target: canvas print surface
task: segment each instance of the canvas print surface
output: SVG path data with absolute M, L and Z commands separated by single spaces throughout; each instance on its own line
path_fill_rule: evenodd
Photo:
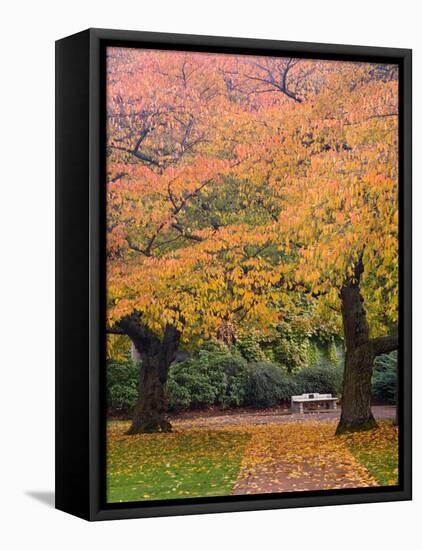
M 398 484 L 398 428 L 396 423 L 398 322 L 398 66 L 382 64 L 109 47 L 107 51 L 106 97 L 107 325 L 107 503 L 376 487 Z

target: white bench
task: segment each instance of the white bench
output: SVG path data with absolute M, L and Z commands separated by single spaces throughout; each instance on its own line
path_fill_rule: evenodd
M 337 398 L 332 396 L 332 394 L 309 393 L 291 397 L 291 411 L 293 412 L 304 413 L 304 404 L 317 404 L 321 403 L 325 404 L 327 409 L 331 410 L 335 410 L 337 407 Z

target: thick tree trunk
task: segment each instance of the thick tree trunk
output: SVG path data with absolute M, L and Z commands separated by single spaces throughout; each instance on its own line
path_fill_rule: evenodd
M 367 347 L 362 346 L 361 348 L 346 350 L 341 416 L 340 421 L 337 427 L 336 433 L 339 434 L 349 431 L 360 431 L 370 429 L 376 426 L 376 422 L 371 411 L 371 382 L 373 366 L 373 358 Z
M 398 336 L 387 336 L 373 339 L 369 339 L 369 329 L 359 285 L 361 275 L 363 271 L 362 258 L 355 267 L 355 277 L 347 281 L 340 293 L 346 352 L 343 384 L 342 407 L 341 418 L 335 433 L 340 434 L 349 431 L 360 431 L 370 429 L 377 425 L 371 410 L 371 382 L 375 356 L 390 352 L 398 348 Z
M 161 368 L 157 357 L 141 354 L 138 390 L 138 398 L 134 408 L 132 423 L 128 431 L 128 434 L 162 432 L 167 432 L 171 431 L 171 425 L 165 417 L 166 408 L 165 389 L 165 384 L 160 377 L 159 373 Z
M 337 433 L 369 429 L 376 425 L 371 409 L 371 382 L 374 357 L 369 337 L 369 330 L 363 305 L 363 299 L 360 293 L 358 283 L 345 285 L 340 292 L 342 307 L 342 312 L 346 350 L 343 385 L 342 408 L 340 422 L 337 428 Z
M 148 329 L 132 318 L 127 318 L 120 322 L 120 326 L 131 339 L 141 359 L 140 363 L 138 393 L 138 398 L 135 405 L 132 423 L 127 434 L 162 432 L 171 432 L 171 424 L 166 418 L 166 395 L 165 390 L 169 368 L 176 355 L 180 339 L 180 333 L 172 326 L 167 326 L 163 338 L 159 338 Z

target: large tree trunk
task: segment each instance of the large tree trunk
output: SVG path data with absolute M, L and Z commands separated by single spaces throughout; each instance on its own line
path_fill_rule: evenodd
M 360 294 L 358 285 L 348 284 L 341 289 L 342 312 L 346 349 L 343 387 L 341 419 L 337 429 L 337 433 L 360 430 L 369 429 L 376 425 L 371 409 L 371 382 L 374 358 L 369 338 L 369 330 L 363 305 L 363 299 Z
M 167 432 L 171 431 L 171 425 L 165 417 L 166 406 L 165 393 L 165 384 L 160 377 L 160 367 L 158 358 L 155 356 L 149 356 L 146 354 L 141 354 L 141 358 L 139 374 L 138 395 L 137 401 L 134 408 L 132 423 L 128 431 L 129 434 L 160 432 Z
M 355 267 L 355 276 L 347 281 L 340 291 L 342 313 L 346 351 L 344 372 L 341 416 L 336 433 L 339 434 L 350 431 L 360 431 L 370 429 L 377 425 L 371 410 L 371 381 L 375 357 L 384 353 L 388 353 L 398 348 L 398 336 L 387 336 L 373 339 L 369 339 L 369 329 L 359 285 L 364 266 L 361 257 Z
M 132 423 L 127 434 L 162 432 L 171 432 L 171 424 L 166 418 L 166 395 L 165 391 L 169 367 L 176 355 L 180 339 L 180 333 L 172 326 L 167 326 L 162 340 L 148 329 L 132 318 L 126 318 L 118 324 L 131 339 L 141 359 L 140 363 L 138 393 L 138 398 L 135 405 Z

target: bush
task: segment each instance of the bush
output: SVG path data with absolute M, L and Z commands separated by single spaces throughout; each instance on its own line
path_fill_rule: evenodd
M 304 366 L 294 374 L 289 373 L 284 367 L 265 360 L 252 361 L 248 362 L 241 353 L 250 357 L 262 357 L 252 337 L 249 341 L 246 337 L 239 346 L 231 348 L 214 343 L 206 343 L 203 348 L 183 362 L 172 365 L 169 372 L 167 387 L 168 406 L 170 410 L 204 408 L 212 406 L 229 407 L 246 405 L 258 408 L 275 406 L 290 399 L 292 395 L 311 392 L 339 394 L 341 389 L 342 367 L 332 365 L 335 356 L 331 349 L 331 359 L 317 349 L 315 344 L 308 340 L 310 354 L 314 357 L 308 362 L 314 366 Z M 138 365 L 128 358 L 118 361 L 109 358 L 107 365 L 107 396 L 109 408 L 130 412 L 134 405 L 137 397 Z M 373 385 L 373 394 L 376 398 L 393 402 L 395 398 L 395 368 L 384 364 L 382 358 L 374 374 Z M 316 357 L 319 362 L 315 365 Z
M 287 372 L 293 373 L 306 366 L 309 358 L 312 353 L 310 340 L 306 338 L 300 338 L 294 335 L 292 336 L 281 336 L 275 340 L 273 347 L 273 356 L 275 361 L 279 364 L 284 367 Z
M 236 343 L 236 348 L 245 359 L 249 362 L 257 362 L 266 360 L 266 356 L 260 344 L 261 344 L 260 338 L 254 333 L 251 333 L 240 337 Z
M 396 404 L 397 394 L 397 352 L 392 352 L 391 354 L 379 356 L 375 360 L 372 382 L 372 398 L 388 403 Z
M 325 348 L 325 353 L 326 361 L 327 359 L 329 365 L 335 367 L 338 365 L 339 359 L 337 347 L 334 341 L 332 340 L 328 342 Z
M 285 400 L 289 400 L 296 390 L 296 385 L 292 377 L 285 372 L 281 367 L 267 362 L 259 362 L 248 365 L 248 383 L 245 398 L 245 404 L 258 408 L 274 406 Z
M 170 370 L 167 388 L 169 407 L 174 410 L 186 408 L 200 408 L 218 404 L 223 407 L 232 406 L 238 406 L 243 403 L 247 381 L 247 371 L 245 359 L 235 350 L 230 350 L 224 346 L 210 345 L 205 349 L 203 349 L 186 361 L 172 366 Z
M 286 371 L 293 374 L 304 368 L 327 364 L 333 366 L 338 366 L 342 358 L 338 348 L 333 340 L 326 342 L 317 341 L 313 338 L 304 337 L 294 334 L 280 335 L 274 342 L 272 348 L 273 356 L 276 363 L 281 365 Z
M 306 365 L 309 366 L 314 366 L 319 364 L 321 357 L 321 353 L 317 343 L 314 340 L 310 340 L 306 354 Z
M 137 397 L 138 369 L 138 365 L 128 357 L 122 361 L 117 361 L 110 358 L 107 362 L 107 399 L 108 407 L 115 409 L 119 409 L 127 412 L 133 408 Z
M 342 368 L 332 366 L 328 364 L 322 364 L 312 367 L 306 367 L 300 370 L 294 377 L 296 383 L 298 394 L 307 393 L 330 393 L 337 395 L 341 393 L 342 375 Z
M 213 404 L 216 396 L 216 390 L 210 382 L 209 378 L 204 375 L 203 371 L 199 369 L 193 364 L 193 360 L 189 360 L 171 367 L 167 384 L 168 404 L 170 409 L 177 410 L 188 408 L 195 408 L 203 406 L 209 406 Z

